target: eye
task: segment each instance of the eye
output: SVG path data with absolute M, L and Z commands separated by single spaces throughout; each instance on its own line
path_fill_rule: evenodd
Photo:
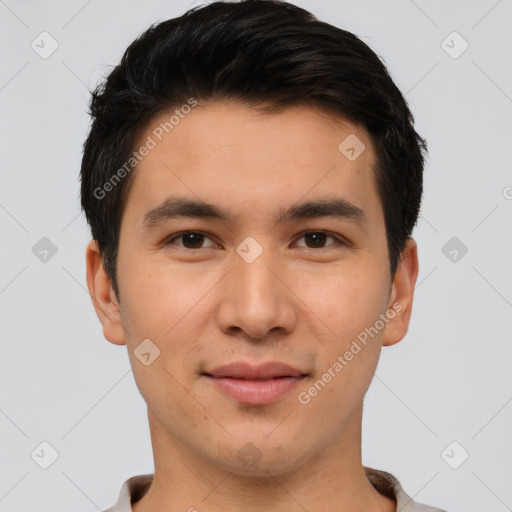
M 210 237 L 198 231 L 184 231 L 174 235 L 165 241 L 164 245 L 176 245 L 176 246 L 191 250 L 217 246 Z M 299 239 L 305 239 L 306 245 L 296 244 L 296 246 L 309 248 L 310 249 L 320 249 L 338 244 L 345 245 L 347 244 L 342 238 L 323 231 L 310 231 L 302 234 Z M 211 240 L 211 245 L 203 246 L 204 240 Z M 326 244 L 328 239 L 334 240 L 334 243 Z M 176 243 L 175 240 L 181 240 L 181 243 Z
M 326 240 L 330 238 L 331 239 L 335 240 L 335 244 L 328 244 L 328 246 L 332 245 L 336 245 L 336 242 L 340 244 L 345 245 L 345 243 L 343 239 L 322 231 L 311 231 L 302 234 L 300 238 L 304 238 L 306 240 L 306 244 L 309 242 L 311 245 L 306 245 L 306 247 L 315 249 L 320 248 L 324 248 Z
M 204 240 L 209 238 L 209 237 L 199 232 L 195 231 L 184 231 L 173 236 L 165 241 L 165 245 L 171 244 L 188 249 L 200 249 Z M 177 244 L 173 242 L 180 239 L 182 240 L 182 244 Z M 208 247 L 213 247 L 216 245 L 214 243 Z

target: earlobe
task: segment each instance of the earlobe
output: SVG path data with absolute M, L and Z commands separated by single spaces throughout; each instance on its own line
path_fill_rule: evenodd
M 86 249 L 86 265 L 87 283 L 90 295 L 97 315 L 102 325 L 104 337 L 113 344 L 122 345 L 126 343 L 124 330 L 121 322 L 120 307 L 113 290 L 111 280 L 105 271 L 102 260 L 96 240 L 91 240 Z
M 387 346 L 394 345 L 403 339 L 407 333 L 411 316 L 414 293 L 418 272 L 418 264 L 417 245 L 414 239 L 409 238 L 400 259 L 393 281 L 388 308 L 390 321 L 386 326 L 383 337 L 382 345 Z M 392 317 L 390 312 L 394 312 Z

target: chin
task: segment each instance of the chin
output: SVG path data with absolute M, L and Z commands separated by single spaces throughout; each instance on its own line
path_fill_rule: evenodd
M 292 438 L 282 439 L 265 439 L 265 434 L 261 434 L 252 437 L 245 435 L 243 441 L 234 440 L 222 450 L 217 451 L 214 458 L 210 453 L 212 463 L 218 466 L 222 466 L 225 471 L 241 476 L 266 479 L 271 477 L 293 472 L 301 463 L 306 461 L 307 457 L 305 453 L 298 453 L 297 444 Z
M 255 462 L 240 461 L 235 455 L 235 459 L 227 460 L 226 470 L 236 475 L 253 479 L 256 478 L 261 478 L 261 480 L 267 480 L 271 478 L 293 472 L 297 468 L 296 459 L 284 459 L 279 456 L 263 453 L 260 459 Z

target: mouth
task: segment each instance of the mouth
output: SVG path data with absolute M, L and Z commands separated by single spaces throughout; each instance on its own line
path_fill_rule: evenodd
M 272 362 L 257 366 L 242 362 L 238 362 L 222 366 L 208 372 L 203 372 L 201 375 L 210 381 L 219 391 L 240 403 L 246 405 L 267 405 L 277 402 L 300 384 L 308 375 L 293 367 L 284 363 Z

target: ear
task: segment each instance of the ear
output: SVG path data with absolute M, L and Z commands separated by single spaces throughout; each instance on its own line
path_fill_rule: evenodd
M 121 322 L 120 307 L 114 292 L 111 281 L 104 269 L 103 263 L 96 240 L 91 240 L 86 249 L 86 259 L 87 283 L 90 295 L 97 315 L 103 327 L 103 333 L 105 338 L 113 344 L 122 345 L 126 343 L 124 330 Z
M 388 307 L 388 316 L 390 319 L 384 331 L 382 343 L 383 346 L 390 346 L 395 344 L 404 338 L 408 330 L 412 309 L 414 290 L 418 274 L 418 264 L 417 245 L 414 239 L 409 238 L 402 254 L 393 280 Z M 393 310 L 395 315 L 391 317 Z

